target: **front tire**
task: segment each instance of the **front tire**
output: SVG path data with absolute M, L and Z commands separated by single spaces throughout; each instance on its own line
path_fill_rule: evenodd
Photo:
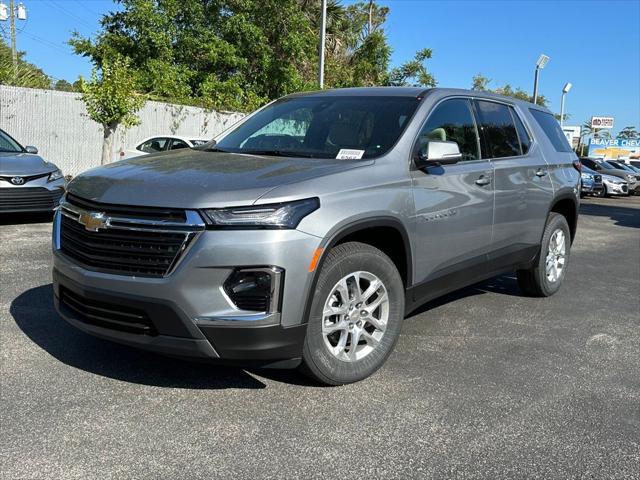
M 329 385 L 341 385 L 359 381 L 371 375 L 382 366 L 393 349 L 399 336 L 404 315 L 404 286 L 396 266 L 386 254 L 370 245 L 354 242 L 350 242 L 335 247 L 329 252 L 320 272 L 313 297 L 303 351 L 302 371 L 316 381 Z
M 529 269 L 517 271 L 517 277 L 520 288 L 527 296 L 542 297 L 549 297 L 558 291 L 565 276 L 568 264 L 571 239 L 569 226 L 564 216 L 555 212 L 551 212 L 548 218 L 542 238 L 540 252 L 533 266 Z

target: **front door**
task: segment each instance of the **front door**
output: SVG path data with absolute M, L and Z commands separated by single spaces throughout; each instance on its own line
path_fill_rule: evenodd
M 429 140 L 455 141 L 458 145 L 463 158 L 459 163 L 411 170 L 416 214 L 415 261 L 415 283 L 441 279 L 443 284 L 448 282 L 447 278 L 464 270 L 471 276 L 479 274 L 486 266 L 487 255 L 491 246 L 494 197 L 492 164 L 487 160 L 481 159 L 479 136 L 469 98 L 451 98 L 441 102 L 431 111 L 418 137 L 413 153 L 417 154 Z

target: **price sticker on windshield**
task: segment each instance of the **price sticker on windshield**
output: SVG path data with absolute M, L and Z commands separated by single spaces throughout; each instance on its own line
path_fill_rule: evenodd
M 364 150 L 348 149 L 340 149 L 336 157 L 336 159 L 361 159 L 365 152 Z

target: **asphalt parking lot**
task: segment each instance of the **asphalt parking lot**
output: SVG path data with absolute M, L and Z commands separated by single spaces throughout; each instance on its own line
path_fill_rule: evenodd
M 52 309 L 50 223 L 38 216 L 21 225 L 10 219 L 0 225 L 1 432 L 0 437 L 1 476 L 6 479 L 211 478 L 617 478 L 640 478 L 640 198 L 584 200 L 566 282 L 558 295 L 545 300 L 522 297 L 512 276 L 499 277 L 432 302 L 406 320 L 397 349 L 379 374 L 361 383 L 339 388 L 318 387 L 293 371 L 249 371 L 187 363 L 135 350 L 90 337 L 65 324 Z

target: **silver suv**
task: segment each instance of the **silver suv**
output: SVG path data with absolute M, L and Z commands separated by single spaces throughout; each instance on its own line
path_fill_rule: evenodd
M 319 382 L 336 385 L 361 380 L 379 369 L 395 346 L 405 316 L 426 301 L 503 272 L 515 271 L 524 294 L 547 297 L 557 291 L 565 275 L 578 215 L 580 165 L 552 114 L 541 107 L 501 96 L 466 90 L 405 88 L 356 88 L 291 95 L 266 105 L 205 146 L 151 155 L 115 163 L 83 173 L 72 181 L 55 219 L 53 236 L 55 305 L 61 315 L 74 326 L 99 337 L 174 356 L 273 367 L 300 367 Z

